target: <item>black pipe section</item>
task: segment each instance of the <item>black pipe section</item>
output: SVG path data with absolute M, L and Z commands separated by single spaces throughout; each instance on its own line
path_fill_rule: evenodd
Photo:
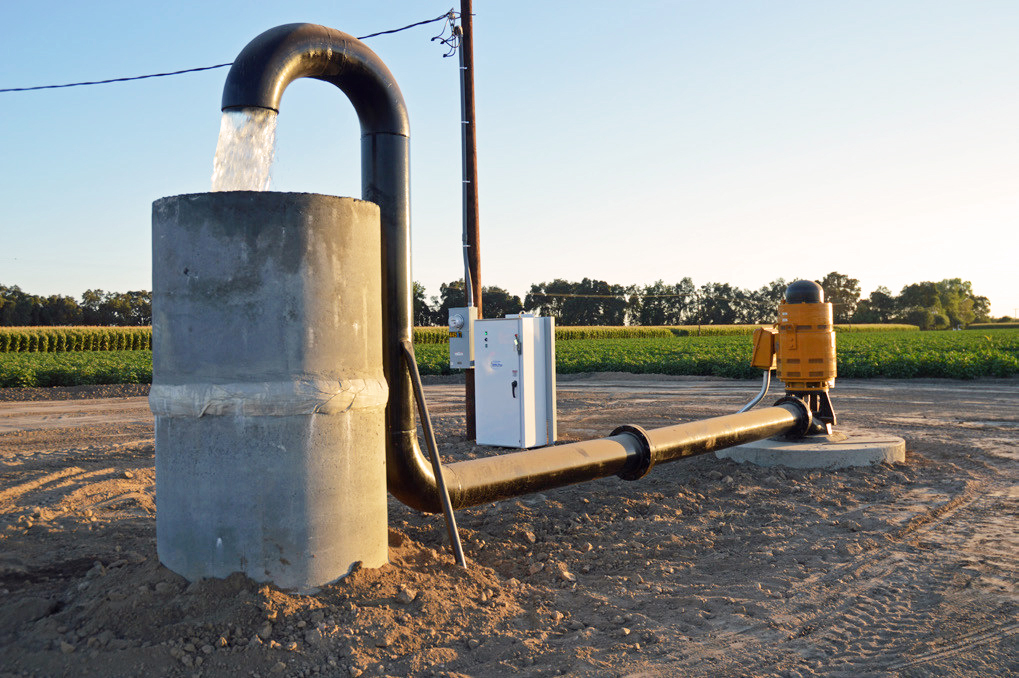
M 387 488 L 398 500 L 417 510 L 434 513 L 443 511 L 435 475 L 417 440 L 411 377 L 402 359 L 404 342 L 413 341 L 409 190 L 409 121 L 401 92 L 387 67 L 365 44 L 342 32 L 312 24 L 290 24 L 267 30 L 246 46 L 235 61 L 224 85 L 222 110 L 253 108 L 278 110 L 284 89 L 295 79 L 309 76 L 338 86 L 352 102 L 361 124 L 362 197 L 380 207 L 382 235 L 383 323 L 383 365 L 390 392 L 387 411 Z M 617 474 L 625 478 L 640 478 L 655 465 L 810 427 L 810 410 L 796 398 L 769 408 L 648 431 L 632 426 L 620 427 L 608 438 L 524 451 L 445 465 L 442 471 L 453 508 L 461 508 Z
M 656 465 L 679 460 L 774 436 L 804 431 L 810 426 L 810 410 L 801 400 L 786 397 L 772 407 L 645 431 L 637 426 L 622 426 L 605 438 L 517 452 L 496 456 L 452 463 L 442 467 L 452 506 L 457 509 L 615 475 L 632 480 L 642 477 Z

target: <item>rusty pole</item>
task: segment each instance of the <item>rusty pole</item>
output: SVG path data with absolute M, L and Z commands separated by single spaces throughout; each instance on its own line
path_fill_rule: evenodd
M 478 310 L 478 318 L 482 318 L 482 289 L 480 271 L 480 237 L 478 211 L 479 205 L 477 183 L 477 155 L 475 125 L 474 77 L 472 0 L 461 0 L 461 23 L 462 33 L 460 53 L 460 64 L 462 103 L 463 187 L 465 244 L 474 303 Z M 476 439 L 475 400 L 475 373 L 473 368 L 468 368 L 465 372 L 466 426 L 468 439 Z

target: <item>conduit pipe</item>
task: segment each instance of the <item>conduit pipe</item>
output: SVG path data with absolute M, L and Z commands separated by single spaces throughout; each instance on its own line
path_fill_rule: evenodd
M 362 198 L 379 205 L 382 231 L 383 337 L 383 369 L 390 390 L 386 413 L 387 437 L 387 488 L 397 499 L 413 508 L 432 513 L 442 511 L 435 475 L 417 440 L 411 377 L 401 358 L 403 340 L 413 340 L 409 189 L 409 123 L 404 99 L 390 71 L 366 45 L 348 34 L 315 24 L 288 24 L 265 31 L 242 49 L 227 77 L 222 98 L 222 109 L 263 108 L 278 112 L 283 91 L 295 79 L 308 77 L 333 83 L 347 95 L 358 116 L 361 129 Z M 770 408 L 646 431 L 634 426 L 622 426 L 606 438 L 447 464 L 442 471 L 455 509 L 617 474 L 628 479 L 642 478 L 654 465 L 810 427 L 810 410 L 796 398 L 787 398 Z
M 758 394 L 750 401 L 736 412 L 741 413 L 748 411 L 757 405 L 767 394 L 770 387 L 771 377 L 771 370 L 763 370 L 762 386 Z

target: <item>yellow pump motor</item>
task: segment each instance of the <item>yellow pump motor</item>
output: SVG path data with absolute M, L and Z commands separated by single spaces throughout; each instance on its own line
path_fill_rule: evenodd
M 776 351 L 778 378 L 786 384 L 787 390 L 804 391 L 825 391 L 833 385 L 837 374 L 832 304 L 822 302 L 805 302 L 789 303 L 787 291 L 787 302 L 779 305 L 777 328 Z
M 777 369 L 777 377 L 785 383 L 787 395 L 797 396 L 808 403 L 821 432 L 830 432 L 836 421 L 828 393 L 837 375 L 832 303 L 824 303 L 824 292 L 820 285 L 812 281 L 802 280 L 792 283 L 786 290 L 784 303 L 779 305 L 778 318 L 775 328 L 760 328 L 754 332 L 753 366 L 764 370 Z

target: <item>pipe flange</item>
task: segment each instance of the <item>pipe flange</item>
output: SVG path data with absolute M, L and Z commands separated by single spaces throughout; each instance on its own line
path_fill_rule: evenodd
M 774 403 L 774 406 L 793 405 L 800 411 L 801 416 L 798 421 L 798 425 L 785 434 L 789 439 L 797 439 L 802 438 L 810 432 L 813 422 L 813 418 L 811 410 L 809 406 L 805 401 L 798 397 L 787 394 Z
M 632 481 L 637 480 L 648 474 L 654 465 L 655 461 L 651 442 L 646 431 L 638 425 L 622 425 L 613 430 L 609 437 L 625 433 L 629 434 L 638 442 L 641 452 L 638 462 L 633 468 L 625 469 L 617 474 L 621 479 Z

